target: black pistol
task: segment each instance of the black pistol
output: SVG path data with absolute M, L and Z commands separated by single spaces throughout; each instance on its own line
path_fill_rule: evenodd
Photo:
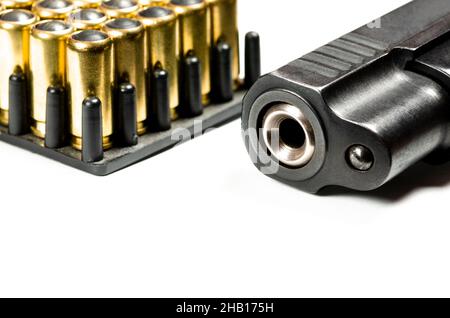
M 334 185 L 362 191 L 369 191 L 378 188 L 421 160 L 444 164 L 450 157 L 450 0 L 416 0 L 292 62 L 270 74 L 261 77 L 246 95 L 243 105 L 242 124 L 246 145 L 254 163 L 262 172 L 276 179 L 293 184 L 305 191 L 315 193 L 324 187 Z

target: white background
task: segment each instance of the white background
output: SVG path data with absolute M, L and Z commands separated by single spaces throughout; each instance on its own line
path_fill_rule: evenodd
M 240 136 L 240 122 L 236 121 L 205 136 L 106 178 L 95 177 L 0 142 L 0 296 L 89 296 L 201 297 L 400 296 L 450 296 L 450 200 L 450 165 L 435 168 L 420 165 L 380 190 L 367 194 L 344 191 L 313 196 L 285 186 L 262 175 L 251 164 Z M 407 2 L 403 0 L 348 0 L 344 1 L 324 0 L 305 1 L 293 0 L 240 0 L 241 31 L 258 30 L 262 37 L 263 71 L 268 72 L 358 27 Z

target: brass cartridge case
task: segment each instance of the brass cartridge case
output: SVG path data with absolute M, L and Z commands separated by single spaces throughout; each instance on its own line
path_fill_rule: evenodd
M 66 0 L 43 0 L 33 3 L 33 12 L 41 19 L 66 19 L 74 8 L 72 1 Z
M 101 10 L 107 14 L 111 18 L 130 18 L 134 17 L 140 8 L 137 0 L 106 0 L 100 5 Z
M 31 9 L 32 6 L 35 1 L 33 0 L 2 0 L 1 3 L 2 8 L 5 9 Z
M 162 6 L 166 5 L 170 3 L 170 0 L 138 0 L 139 5 L 144 8 L 146 7 L 153 6 Z
M 37 18 L 33 13 L 27 10 L 17 9 L 10 9 L 0 13 L 0 44 L 1 42 L 0 56 L 0 124 L 8 126 L 9 110 L 9 76 L 14 73 L 23 73 L 27 78 L 29 75 L 29 52 L 30 30 Z
M 87 30 L 91 29 L 93 30 L 97 30 L 101 29 L 104 24 L 108 19 L 105 13 L 97 9 L 88 8 L 86 9 L 77 9 L 72 12 L 68 18 L 67 21 L 72 24 L 75 30 Z
M 74 0 L 73 3 L 75 8 L 84 8 L 82 9 L 91 8 L 97 8 L 101 5 L 102 1 L 103 0 Z
M 113 61 L 112 40 L 106 33 L 96 30 L 84 30 L 73 33 L 68 39 L 67 52 L 67 82 L 69 98 L 70 126 L 70 132 L 72 136 L 72 146 L 79 151 L 82 147 L 82 105 L 85 98 L 96 96 L 101 100 L 102 110 L 103 145 L 106 150 L 112 146 L 111 137 L 113 133 L 113 113 L 112 109 L 113 105 Z
M 30 69 L 31 97 L 30 101 L 31 105 L 31 129 L 32 133 L 41 138 L 45 138 L 46 103 L 47 89 L 50 87 L 66 87 L 66 41 L 73 30 L 72 26 L 62 21 L 56 20 L 44 20 L 34 25 L 31 31 L 30 48 Z
M 149 74 L 152 74 L 156 66 L 160 67 L 167 71 L 169 75 L 169 87 L 170 91 L 169 102 L 171 110 L 172 119 L 176 118 L 177 107 L 179 106 L 179 49 L 177 31 L 177 16 L 173 10 L 164 7 L 154 6 L 143 10 L 138 13 L 137 19 L 141 21 L 145 28 L 145 68 Z
M 127 18 L 120 18 L 107 22 L 102 29 L 112 38 L 113 43 L 115 78 L 114 82 L 117 84 L 126 83 L 130 83 L 135 87 L 136 91 L 137 132 L 141 135 L 146 132 L 147 108 L 145 60 L 144 56 L 145 48 L 144 27 L 140 21 Z
M 235 89 L 239 86 L 240 82 L 239 44 L 239 37 L 237 16 L 237 0 L 207 0 L 210 7 L 210 11 L 211 39 L 212 45 L 216 45 L 219 41 L 223 41 L 229 44 L 232 49 L 233 56 L 232 57 L 232 73 L 234 81 Z
M 201 72 L 202 92 L 203 102 L 206 106 L 209 102 L 211 89 L 210 70 L 211 40 L 209 27 L 208 6 L 205 0 L 171 0 L 170 5 L 178 15 L 179 21 L 180 53 L 180 58 L 183 58 L 191 52 L 201 61 Z

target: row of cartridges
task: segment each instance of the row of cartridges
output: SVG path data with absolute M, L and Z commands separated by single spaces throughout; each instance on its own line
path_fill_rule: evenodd
M 83 143 L 83 136 L 89 134 L 89 118 L 85 119 L 84 108 L 98 113 L 90 119 L 101 121 L 101 132 L 102 150 L 110 149 L 113 145 L 125 146 L 136 144 L 137 135 L 170 129 L 172 121 L 185 117 L 193 117 L 202 114 L 204 107 L 212 103 L 223 103 L 233 99 L 233 93 L 245 84 L 240 80 L 239 41 L 237 22 L 237 0 L 110 0 L 106 1 L 90 0 L 44 0 L 40 1 L 18 0 L 1 1 L 0 26 L 0 124 L 9 128 L 9 134 L 19 135 L 29 132 L 44 140 L 47 147 L 56 148 L 69 144 L 79 150 L 89 146 L 89 142 Z M 259 40 L 256 33 L 253 40 Z M 248 40 L 252 42 L 251 33 Z

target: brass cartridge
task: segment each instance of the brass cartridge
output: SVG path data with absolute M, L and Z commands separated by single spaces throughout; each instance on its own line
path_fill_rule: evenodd
M 143 10 L 138 13 L 137 19 L 141 21 L 145 28 L 145 68 L 149 75 L 153 73 L 156 67 L 160 67 L 169 73 L 169 86 L 170 92 L 169 101 L 172 119 L 176 118 L 176 111 L 179 104 L 179 49 L 177 33 L 177 18 L 175 12 L 169 8 L 154 6 Z
M 97 8 L 101 5 L 102 1 L 103 0 L 74 0 L 73 3 L 75 8 L 84 8 L 82 9 L 91 8 Z
M 1 2 L 0 0 L 2 8 L 5 9 L 31 9 L 32 6 L 35 1 L 33 0 L 2 0 Z
M 68 0 L 43 0 L 33 3 L 33 12 L 42 19 L 62 19 L 62 20 L 66 19 L 74 8 L 73 2 Z
M 44 20 L 34 25 L 31 32 L 30 47 L 30 59 L 31 107 L 31 129 L 32 133 L 41 138 L 45 138 L 46 103 L 47 89 L 50 87 L 66 87 L 66 41 L 74 29 L 71 25 L 59 20 Z
M 113 122 L 113 113 L 112 109 L 113 95 L 113 61 L 112 40 L 106 33 L 96 30 L 84 30 L 73 33 L 68 41 L 67 58 L 68 62 L 67 67 L 67 79 L 68 85 L 70 120 L 70 130 L 72 137 L 72 146 L 79 151 L 82 147 L 82 104 L 86 97 L 98 97 L 102 104 L 103 145 L 106 150 L 112 146 Z
M 170 0 L 138 0 L 139 5 L 144 8 L 151 6 L 162 6 L 166 5 L 170 3 Z
M 145 50 L 144 33 L 144 29 L 143 25 L 140 21 L 127 18 L 120 18 L 107 22 L 102 30 L 112 38 L 113 43 L 115 78 L 114 82 L 119 85 L 122 83 L 130 83 L 135 87 L 136 92 L 137 134 L 142 134 L 146 132 L 147 109 L 146 82 L 145 61 L 144 54 Z
M 106 0 L 100 5 L 101 10 L 107 14 L 111 18 L 131 18 L 135 16 L 139 9 L 139 5 L 137 0 Z
M 32 26 L 37 20 L 36 16 L 31 11 L 20 9 L 10 9 L 0 13 L 0 44 L 1 42 L 0 56 L 0 124 L 8 126 L 9 110 L 9 76 L 13 74 L 23 73 L 27 78 L 29 75 L 29 44 L 30 38 L 29 34 Z
M 210 62 L 211 40 L 209 27 L 208 6 L 205 0 L 171 0 L 170 5 L 178 15 L 179 21 L 180 53 L 180 58 L 186 57 L 189 53 L 193 53 L 200 61 L 201 65 L 201 79 L 203 103 L 207 105 L 210 99 L 211 84 L 210 77 Z
M 232 59 L 232 72 L 235 88 L 236 89 L 240 83 L 239 73 L 240 75 L 239 50 L 239 37 L 237 15 L 237 0 L 207 0 L 210 7 L 210 11 L 211 39 L 212 45 L 216 45 L 218 42 L 223 41 L 230 45 L 233 54 Z
M 67 20 L 76 30 L 101 29 L 104 24 L 107 20 L 107 17 L 105 13 L 97 9 L 88 8 L 86 9 L 77 9 L 72 12 Z

